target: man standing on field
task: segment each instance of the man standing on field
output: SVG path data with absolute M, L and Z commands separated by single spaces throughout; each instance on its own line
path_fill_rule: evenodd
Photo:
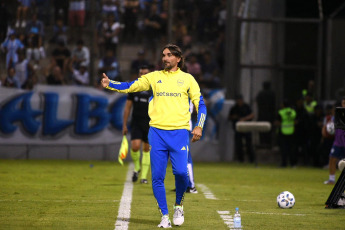
M 181 50 L 177 45 L 169 44 L 162 49 L 162 62 L 164 66 L 164 70 L 152 72 L 142 76 L 138 80 L 130 82 L 120 82 L 112 81 L 103 73 L 102 86 L 109 89 L 124 93 L 128 93 L 153 90 L 153 97 L 149 104 L 150 127 L 149 134 L 149 143 L 151 147 L 150 155 L 151 161 L 152 185 L 154 195 L 156 199 L 162 215 L 162 219 L 158 227 L 167 228 L 171 228 L 171 223 L 169 217 L 164 182 L 169 156 L 172 164 L 173 174 L 175 175 L 176 197 L 174 208 L 173 223 L 176 225 L 182 225 L 184 221 L 183 201 L 184 195 L 188 185 L 188 177 L 187 162 L 188 156 L 189 134 L 190 127 L 189 122 L 191 115 L 189 108 L 189 98 L 193 103 L 198 113 L 196 126 L 192 132 L 192 142 L 198 141 L 202 135 L 202 130 L 206 117 L 206 107 L 198 84 L 192 75 L 184 72 L 180 69 L 183 65 L 184 60 Z

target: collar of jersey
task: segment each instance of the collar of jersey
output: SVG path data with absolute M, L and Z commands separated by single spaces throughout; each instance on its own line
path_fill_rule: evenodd
M 171 72 L 164 70 L 163 71 L 164 74 L 169 75 L 174 75 L 180 72 L 181 71 L 179 67 L 178 68 L 176 71 Z

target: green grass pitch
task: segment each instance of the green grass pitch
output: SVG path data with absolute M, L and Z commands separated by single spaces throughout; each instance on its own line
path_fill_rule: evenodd
M 185 229 L 229 229 L 217 211 L 230 211 L 232 215 L 235 208 L 239 207 L 242 218 L 243 229 L 323 229 L 345 229 L 344 219 L 345 209 L 325 209 L 325 203 L 333 187 L 321 183 L 328 178 L 327 170 L 308 168 L 283 169 L 272 166 L 261 166 L 256 168 L 252 165 L 229 163 L 194 163 L 194 169 L 196 184 L 200 186 L 198 194 L 186 194 L 184 202 L 185 222 L 182 226 L 172 228 Z M 128 162 L 122 167 L 117 162 L 101 161 L 26 160 L 25 160 L 0 160 L 0 229 L 114 229 L 128 167 Z M 157 229 L 157 225 L 160 221 L 160 217 L 152 191 L 151 184 L 147 185 L 134 183 L 133 196 L 129 229 Z M 276 203 L 276 198 L 279 193 L 286 190 L 292 192 L 296 199 L 296 205 L 291 209 L 279 209 Z M 174 200 L 174 180 L 171 170 L 171 165 L 168 165 L 166 180 L 166 185 L 168 204 L 171 220 Z M 201 188 L 206 186 L 217 199 L 207 199 Z

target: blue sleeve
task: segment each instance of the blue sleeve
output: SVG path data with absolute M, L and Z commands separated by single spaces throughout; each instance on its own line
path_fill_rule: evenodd
M 138 79 L 134 81 L 130 82 L 121 82 L 110 80 L 109 85 L 105 88 L 112 90 L 123 93 L 128 93 L 146 91 L 151 90 L 151 86 L 149 81 L 146 75 L 145 75 L 143 76 L 142 76 Z
M 198 108 L 197 122 L 197 126 L 203 128 L 206 118 L 207 113 L 207 109 L 202 96 L 200 94 L 200 97 L 199 104 L 197 108 Z

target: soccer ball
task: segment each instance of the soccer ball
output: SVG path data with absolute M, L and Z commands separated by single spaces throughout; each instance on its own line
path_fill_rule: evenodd
M 335 131 L 335 129 L 334 122 L 329 122 L 326 124 L 326 128 L 327 132 L 331 135 L 334 135 Z
M 281 193 L 277 196 L 277 203 L 280 208 L 284 208 L 284 209 L 288 208 L 292 208 L 295 204 L 295 199 L 293 194 L 287 191 L 285 191 Z
M 345 167 L 345 158 L 343 159 L 341 159 L 338 163 L 338 168 L 340 171 L 344 171 L 343 170 Z

